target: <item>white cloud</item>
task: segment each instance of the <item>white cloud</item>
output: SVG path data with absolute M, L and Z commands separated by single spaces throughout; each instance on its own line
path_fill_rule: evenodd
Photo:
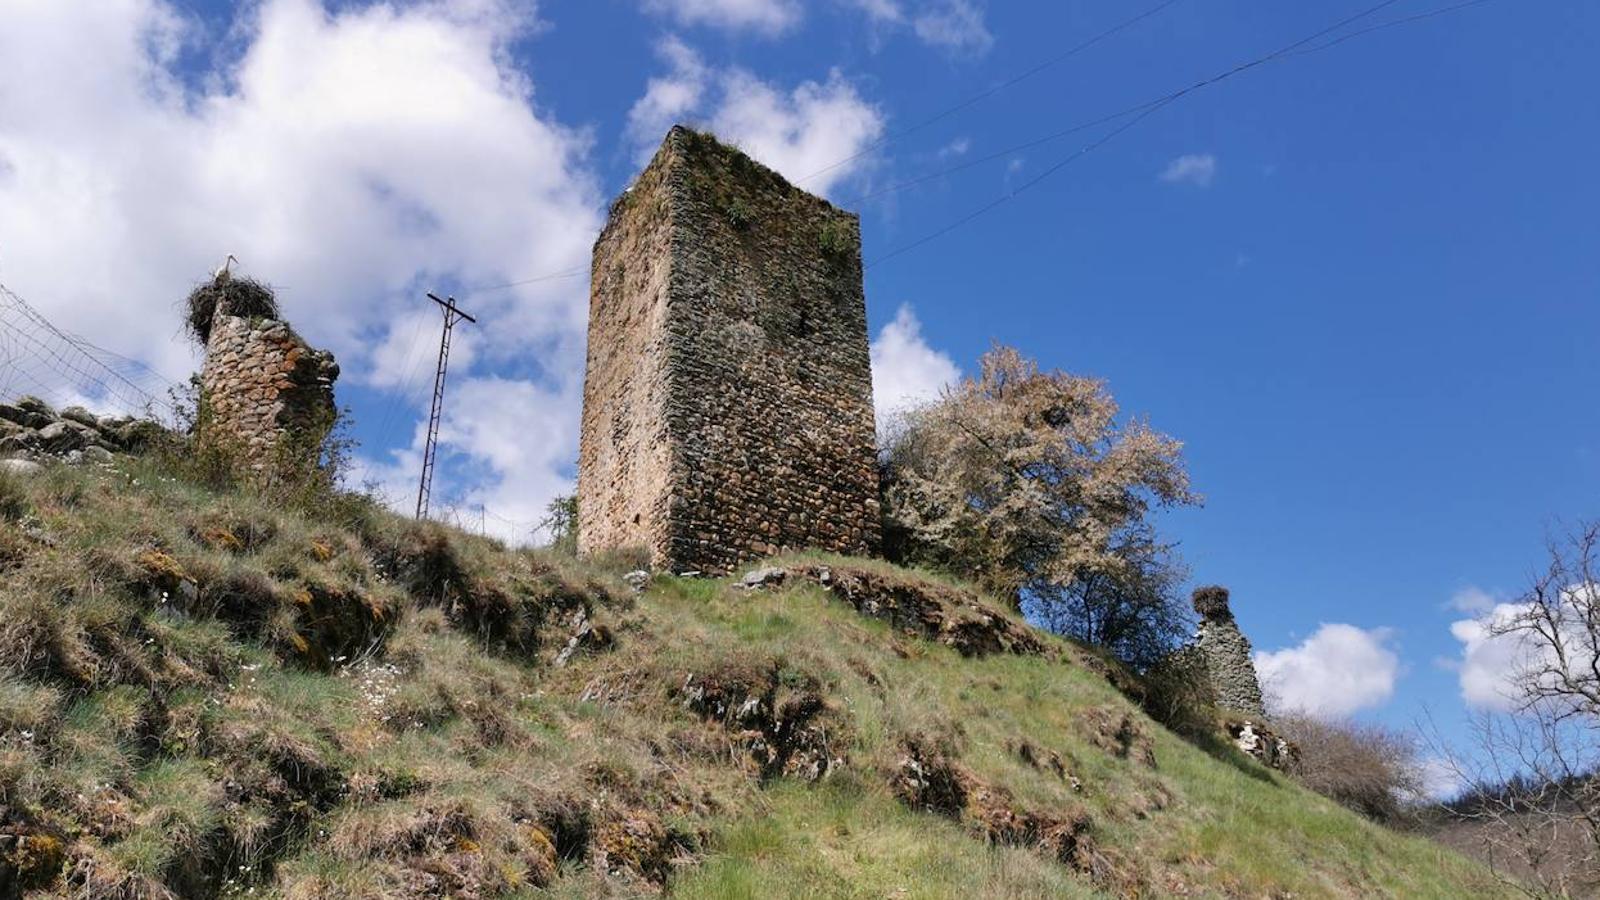
M 994 39 L 986 25 L 983 10 L 971 0 L 937 0 L 924 8 L 913 20 L 913 30 L 926 43 L 965 55 L 983 55 L 993 47 Z
M 878 108 L 862 99 L 855 88 L 835 69 L 825 83 L 809 81 L 786 93 L 743 71 L 733 71 L 725 81 L 722 102 L 711 120 L 712 130 L 807 189 L 822 194 L 865 166 L 865 158 L 829 168 L 862 152 L 883 133 L 884 118 Z
M 1400 673 L 1400 658 L 1388 644 L 1394 633 L 1388 628 L 1364 629 L 1349 624 L 1325 624 L 1298 646 L 1270 652 L 1257 652 L 1253 659 L 1265 691 L 1276 708 L 1304 713 L 1320 718 L 1337 718 L 1382 705 L 1391 698 Z
M 0 278 L 62 327 L 182 378 L 195 362 L 195 352 L 177 340 L 176 301 L 230 251 L 244 260 L 243 273 L 273 282 L 288 316 L 310 340 L 337 352 L 348 382 L 399 386 L 419 326 L 436 342 L 421 291 L 435 286 L 492 284 L 585 267 L 603 207 L 588 161 L 590 138 L 536 111 L 529 79 L 509 63 L 508 47 L 536 27 L 532 4 L 498 0 L 445 0 L 326 9 L 318 0 L 270 0 L 244 6 L 239 52 L 215 69 L 180 79 L 174 65 L 179 50 L 204 38 L 163 0 L 115 0 L 91 4 L 0 1 L 0 192 Z M 462 411 L 467 386 L 487 372 L 516 372 L 515 418 L 528 424 L 570 415 L 582 364 L 587 302 L 581 278 L 480 294 L 457 292 L 486 327 L 460 326 L 451 407 Z M 484 430 L 460 426 L 446 436 L 474 478 L 456 488 L 539 508 L 577 448 L 568 428 L 525 442 L 519 453 L 468 446 Z M 368 464 L 373 474 L 411 461 L 404 453 Z
M 1480 615 L 1489 611 L 1496 605 L 1496 597 L 1478 587 L 1469 585 L 1460 589 L 1453 594 L 1449 602 L 1449 607 L 1458 612 Z
M 1456 765 L 1446 759 L 1436 756 L 1423 759 L 1416 768 L 1420 782 L 1418 796 L 1411 798 L 1417 802 L 1445 802 L 1458 796 L 1467 785 Z
M 671 126 L 683 120 L 699 109 L 713 74 L 695 51 L 676 36 L 669 36 L 658 42 L 657 53 L 669 66 L 668 74 L 648 79 L 645 94 L 633 105 L 628 114 L 627 131 L 636 148 L 636 160 L 642 164 L 647 161 Z
M 1515 705 L 1516 690 L 1513 679 L 1536 657 L 1520 636 L 1495 633 L 1501 628 L 1515 621 L 1527 608 L 1520 604 L 1497 604 L 1481 616 L 1454 622 L 1450 627 L 1451 635 L 1462 644 L 1462 656 L 1456 670 L 1463 699 L 1471 706 L 1507 711 Z
M 847 4 L 860 10 L 871 20 L 876 23 L 886 23 L 897 24 L 905 21 L 905 13 L 897 0 L 844 0 Z
M 956 382 L 962 374 L 949 356 L 931 347 L 922 336 L 920 323 L 909 303 L 899 308 L 894 319 L 882 328 L 871 344 L 870 352 L 875 406 L 880 425 L 889 421 L 894 414 L 937 398 L 941 389 Z
M 684 25 L 706 25 L 733 31 L 749 31 L 768 36 L 780 35 L 795 26 L 802 19 L 802 6 L 795 0 L 646 0 L 645 8 L 651 11 L 669 15 Z
M 1580 678 L 1591 667 L 1589 617 L 1600 605 L 1600 585 L 1584 585 L 1580 583 L 1562 589 L 1546 613 L 1541 609 L 1540 631 L 1561 635 L 1565 657 L 1564 662 L 1545 637 L 1530 637 L 1526 617 L 1532 606 L 1525 602 L 1497 603 L 1479 615 L 1450 624 L 1451 635 L 1461 644 L 1461 658 L 1455 666 L 1463 699 L 1471 706 L 1502 711 L 1516 709 L 1527 697 L 1526 682 L 1546 669 L 1573 672 Z
M 982 6 L 974 0 L 923 0 L 906 4 L 900 0 L 840 0 L 846 5 L 864 14 L 872 28 L 874 50 L 881 32 L 908 30 L 924 43 L 956 56 L 970 57 L 983 55 L 992 48 L 995 39 L 987 26 Z
M 661 54 L 671 68 L 668 75 L 650 79 L 645 93 L 629 112 L 629 132 L 641 161 L 648 159 L 673 121 L 695 121 L 808 190 L 823 194 L 866 167 L 870 159 L 859 155 L 883 133 L 886 119 L 877 107 L 862 98 L 853 85 L 835 70 L 825 82 L 807 81 L 788 91 L 737 68 L 721 70 L 707 66 L 694 51 L 673 37 L 662 43 Z
M 1187 154 L 1172 160 L 1161 174 L 1159 179 L 1165 182 L 1177 184 L 1181 183 L 1203 188 L 1208 187 L 1213 183 L 1217 170 L 1217 160 L 1212 154 Z

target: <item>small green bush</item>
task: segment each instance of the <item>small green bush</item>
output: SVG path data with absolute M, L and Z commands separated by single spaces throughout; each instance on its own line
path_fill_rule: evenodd
M 0 471 L 0 521 L 19 522 L 29 511 L 28 499 L 20 480 L 4 471 Z

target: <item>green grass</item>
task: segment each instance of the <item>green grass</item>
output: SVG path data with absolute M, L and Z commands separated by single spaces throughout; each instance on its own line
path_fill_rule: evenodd
M 148 458 L 109 471 L 60 468 L 0 485 L 13 514 L 0 518 L 0 824 L 65 853 L 0 859 L 61 896 L 145 895 L 399 898 L 417 896 L 545 897 L 682 895 L 687 897 L 1494 896 L 1504 893 L 1482 869 L 1427 841 L 1370 824 L 1224 747 L 1200 748 L 1159 727 L 1122 696 L 1081 649 L 1047 637 L 1043 655 L 966 656 L 858 613 L 815 585 L 749 592 L 722 581 L 658 577 L 640 599 L 620 585 L 617 564 L 585 564 L 403 519 L 347 499 L 320 514 L 284 508 L 241 490 L 213 491 Z M 962 804 L 935 813 L 908 805 L 904 778 L 913 752 L 964 787 Z M 951 580 L 874 563 L 806 553 L 779 562 L 861 569 L 915 588 L 967 591 Z M 612 638 L 558 667 L 554 662 L 580 609 Z
M 959 898 L 990 897 L 1030 898 L 1095 896 L 1095 891 L 1062 867 L 1021 849 L 989 846 L 972 840 L 955 824 L 909 811 L 892 798 L 843 780 L 814 788 L 785 784 L 767 791 L 760 811 L 734 820 L 716 833 L 716 851 L 695 871 L 673 884 L 672 895 L 699 900 L 735 900 L 739 898 Z

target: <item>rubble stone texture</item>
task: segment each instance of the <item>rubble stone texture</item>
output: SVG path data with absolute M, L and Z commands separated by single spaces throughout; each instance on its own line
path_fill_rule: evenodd
M 111 462 L 115 454 L 140 452 L 166 435 L 165 428 L 154 421 L 123 416 L 98 416 L 80 407 L 68 407 L 58 412 L 38 397 L 24 396 L 11 403 L 0 403 L 0 468 L 12 474 L 27 474 L 39 471 L 38 463 L 48 461 L 101 464 Z
M 1198 588 L 1193 595 L 1194 608 L 1202 617 L 1194 645 L 1203 659 L 1218 705 L 1223 709 L 1259 717 L 1264 715 L 1263 699 L 1256 671 L 1251 658 L 1251 645 L 1235 623 L 1229 604 L 1229 594 L 1226 588 L 1213 586 Z
M 340 371 L 331 354 L 310 348 L 283 320 L 254 318 L 217 314 L 208 342 L 201 382 L 206 409 L 203 426 L 241 452 L 250 467 L 259 472 L 269 470 L 291 446 L 306 452 L 315 452 L 336 417 L 332 386 Z
M 743 561 L 786 550 L 818 548 L 850 554 L 875 553 L 879 540 L 875 437 L 858 218 L 790 185 L 779 175 L 708 136 L 676 126 L 634 186 L 617 199 L 593 253 L 589 338 L 579 465 L 579 546 L 582 553 L 645 547 L 658 567 L 723 574 Z

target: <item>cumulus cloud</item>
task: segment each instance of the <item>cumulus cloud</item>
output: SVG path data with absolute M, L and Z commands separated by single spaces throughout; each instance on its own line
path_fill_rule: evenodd
M 1496 633 L 1499 628 L 1512 622 L 1526 610 L 1519 604 L 1498 604 L 1480 617 L 1456 621 L 1449 626 L 1452 636 L 1461 643 L 1461 658 L 1456 667 L 1462 698 L 1472 706 L 1503 711 L 1514 707 L 1516 694 L 1514 679 L 1534 658 L 1530 648 L 1517 636 Z
M 919 3 L 906 4 L 896 0 L 842 0 L 845 4 L 863 13 L 877 33 L 906 30 L 927 44 L 957 56 L 980 56 L 992 49 L 994 38 L 987 26 L 983 8 L 972 0 L 923 0 Z
M 627 125 L 628 133 L 637 148 L 637 158 L 642 164 L 654 151 L 657 143 L 672 125 L 684 119 L 700 108 L 712 74 L 696 52 L 676 36 L 667 36 L 657 44 L 657 55 L 668 65 L 669 73 L 648 79 L 645 93 L 629 110 Z
M 912 27 L 917 36 L 927 43 L 957 53 L 968 55 L 983 55 L 993 47 L 994 39 L 987 27 L 982 8 L 970 0 L 939 0 L 925 7 L 913 20 Z
M 1337 718 L 1382 705 L 1391 698 L 1400 673 L 1400 658 L 1389 645 L 1394 633 L 1387 628 L 1365 629 L 1346 624 L 1322 624 L 1316 632 L 1296 647 L 1254 654 L 1254 662 L 1265 691 L 1276 708 L 1304 713 L 1319 718 Z
M 855 87 L 835 69 L 824 82 L 806 81 L 791 90 L 769 83 L 740 68 L 717 69 L 706 64 L 696 52 L 675 38 L 667 38 L 658 49 L 670 72 L 649 80 L 645 93 L 630 110 L 628 128 L 641 162 L 648 159 L 668 127 L 679 120 L 702 125 L 810 191 L 824 194 L 868 165 L 868 157 L 855 158 L 882 135 L 886 121 L 877 106 L 863 99 Z
M 897 0 L 845 0 L 846 4 L 863 12 L 871 21 L 879 23 L 892 23 L 897 24 L 905 21 L 906 17 L 904 12 Z
M 854 87 L 835 69 L 824 83 L 808 81 L 786 92 L 743 71 L 732 72 L 724 86 L 724 99 L 711 120 L 713 130 L 792 180 L 803 181 L 807 189 L 823 194 L 866 165 L 862 158 L 836 168 L 829 168 L 863 151 L 882 134 L 885 120 L 878 108 L 862 99 Z
M 667 15 L 686 25 L 705 25 L 733 31 L 748 31 L 768 36 L 776 36 L 788 31 L 802 19 L 802 8 L 796 0 L 645 0 L 645 9 Z
M 903 304 L 894 319 L 883 327 L 871 344 L 870 352 L 875 406 L 880 424 L 888 421 L 897 413 L 937 398 L 941 389 L 956 382 L 960 378 L 961 372 L 948 355 L 931 347 L 922 336 L 920 322 L 909 304 Z
M 1600 606 L 1600 585 L 1576 585 L 1561 589 L 1548 615 L 1541 615 L 1542 628 L 1561 637 L 1567 655 L 1564 663 L 1546 639 L 1530 639 L 1529 631 L 1519 626 L 1533 607 L 1524 602 L 1498 602 L 1476 616 L 1451 623 L 1450 632 L 1461 645 L 1461 658 L 1454 663 L 1463 699 L 1474 707 L 1503 711 L 1514 709 L 1526 698 L 1525 681 L 1550 667 L 1580 673 L 1588 670 L 1593 657 L 1586 648 L 1590 645 L 1587 620 L 1590 612 Z
M 1161 181 L 1174 184 L 1187 184 L 1203 188 L 1208 187 L 1213 183 L 1217 170 L 1217 160 L 1212 154 L 1187 154 L 1172 160 L 1159 176 Z
M 528 77 L 509 63 L 508 47 L 537 29 L 532 3 L 468 0 L 325 7 L 320 0 L 268 0 L 243 7 L 239 52 L 206 72 L 180 74 L 177 61 L 206 37 L 165 0 L 122 0 L 95 4 L 0 1 L 0 160 L 0 278 L 61 326 L 181 379 L 195 363 L 195 351 L 178 341 L 175 303 L 229 252 L 244 260 L 243 273 L 273 282 L 288 316 L 309 339 L 337 352 L 348 381 L 396 390 L 416 366 L 415 336 L 431 328 L 422 290 L 500 283 L 584 267 L 603 207 L 588 161 L 590 138 L 537 111 Z M 478 389 L 525 430 L 522 452 L 476 446 L 484 428 L 457 424 L 444 436 L 474 480 L 455 489 L 534 509 L 565 482 L 562 461 L 577 455 L 570 427 L 526 438 L 556 419 L 574 420 L 576 385 L 581 376 L 586 305 L 582 281 L 570 278 L 480 294 L 456 291 L 489 328 L 459 330 L 452 407 L 468 416 L 464 393 L 491 373 L 516 374 Z M 377 477 L 414 461 L 403 452 L 366 462 Z M 415 398 L 394 398 L 414 422 Z
M 1449 602 L 1449 608 L 1459 612 L 1480 615 L 1489 611 L 1496 605 L 1496 599 L 1493 595 L 1482 589 L 1474 586 L 1466 586 L 1454 593 Z
M 1448 759 L 1435 756 L 1423 759 L 1418 766 L 1419 788 L 1416 800 L 1422 802 L 1446 802 L 1460 795 L 1467 784 L 1457 766 Z

